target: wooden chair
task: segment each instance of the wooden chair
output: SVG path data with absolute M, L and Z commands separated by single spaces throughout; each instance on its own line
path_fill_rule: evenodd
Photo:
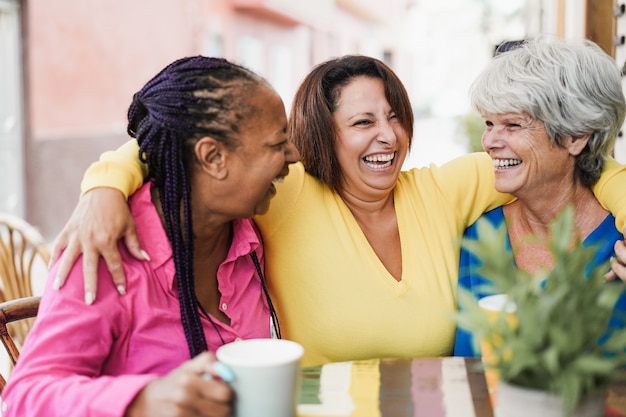
M 29 330 L 37 314 L 41 298 L 40 296 L 32 296 L 6 301 L 0 303 L 0 338 L 5 348 L 11 362 L 11 370 L 17 360 L 23 342 L 15 340 L 10 329 L 21 326 L 26 328 L 26 332 Z M 4 376 L 0 374 L 0 395 L 6 384 L 6 380 Z
M 47 275 L 47 266 L 50 256 L 48 245 L 40 233 L 34 227 L 24 220 L 16 216 L 6 213 L 0 213 L 0 302 L 27 297 L 34 295 L 32 287 L 33 277 L 37 272 Z M 28 321 L 25 325 L 12 329 L 14 338 L 22 344 L 30 326 Z

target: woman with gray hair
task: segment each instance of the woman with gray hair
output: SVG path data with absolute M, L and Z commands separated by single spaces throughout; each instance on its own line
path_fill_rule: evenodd
M 408 93 L 395 73 L 380 60 L 360 55 L 348 55 L 316 65 L 303 80 L 294 98 L 287 133 L 301 155 L 301 162 L 293 165 L 266 214 L 255 218 L 264 240 L 269 293 L 275 301 L 282 336 L 305 346 L 302 366 L 383 357 L 408 358 L 419 356 L 439 356 L 452 354 L 456 326 L 451 317 L 456 308 L 458 259 L 462 232 L 485 211 L 511 201 L 511 195 L 497 193 L 493 186 L 495 170 L 487 153 L 467 155 L 444 165 L 401 171 L 413 137 L 413 116 Z M 140 246 L 132 236 L 134 227 L 124 198 L 142 183 L 145 169 L 139 161 L 137 143 L 132 141 L 116 151 L 103 154 L 103 159 L 91 166 L 83 181 L 84 195 L 54 248 L 67 247 L 59 263 L 70 268 L 83 248 L 86 271 L 96 264 L 101 253 L 114 272 L 118 239 L 124 236 L 129 248 L 134 247 L 140 260 Z M 616 211 L 621 229 L 624 219 L 623 168 L 606 170 L 594 189 L 608 209 Z M 85 274 L 85 292 L 95 291 L 96 274 Z M 63 279 L 63 266 L 57 268 L 59 288 Z M 123 278 L 115 283 L 123 288 Z M 609 160 L 607 168 L 617 164 Z
M 548 246 L 549 224 L 568 206 L 574 206 L 575 233 L 584 246 L 597 246 L 593 268 L 615 256 L 614 244 L 623 240 L 622 234 L 615 228 L 613 216 L 602 207 L 590 189 L 598 180 L 624 120 L 626 109 L 620 74 L 615 62 L 595 44 L 589 41 L 567 41 L 541 37 L 523 43 L 519 47 L 496 56 L 470 87 L 471 104 L 484 118 L 486 126 L 482 141 L 483 148 L 492 158 L 495 169 L 495 186 L 498 191 L 512 194 L 517 198 L 514 202 L 486 213 L 464 233 L 465 239 L 480 239 L 477 223 L 485 218 L 495 227 L 506 227 L 507 235 L 502 243 L 509 251 L 512 263 L 530 273 L 546 268 L 551 269 L 556 265 Z M 484 262 L 463 249 L 460 261 L 459 287 L 470 291 L 478 299 L 490 294 L 489 283 L 476 267 Z M 475 354 L 469 333 L 459 328 L 455 344 L 455 356 L 471 356 Z M 623 311 L 626 304 L 623 295 L 615 308 Z M 615 318 L 610 325 L 623 327 L 624 323 Z M 529 236 L 540 236 L 533 244 L 528 244 Z

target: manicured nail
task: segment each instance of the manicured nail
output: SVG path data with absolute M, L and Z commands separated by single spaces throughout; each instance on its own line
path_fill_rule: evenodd
M 141 252 L 141 254 L 146 261 L 150 261 L 151 259 L 147 252 L 146 251 L 142 249 Z
M 56 276 L 53 282 L 53 289 L 55 290 L 59 290 L 61 286 L 61 278 L 57 276 Z
M 124 285 L 119 285 L 116 287 L 119 294 L 122 295 L 126 295 L 126 289 Z
M 93 292 L 86 292 L 85 295 L 85 303 L 88 305 L 94 304 L 93 303 L 95 299 L 95 296 Z
M 235 377 L 231 369 L 226 365 L 220 362 L 214 362 L 213 367 L 214 371 L 218 374 L 223 381 L 227 383 L 230 383 L 234 381 Z

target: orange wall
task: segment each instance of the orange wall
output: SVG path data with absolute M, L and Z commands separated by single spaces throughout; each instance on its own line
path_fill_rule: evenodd
M 31 128 L 34 140 L 57 139 L 94 134 L 101 135 L 119 129 L 125 122 L 125 112 L 133 93 L 143 85 L 157 70 L 178 57 L 198 53 L 197 29 L 201 15 L 193 6 L 201 2 L 184 0 L 135 0 L 122 2 L 102 0 L 77 1 L 73 0 L 30 0 L 29 5 L 28 25 L 29 33 L 29 67 Z

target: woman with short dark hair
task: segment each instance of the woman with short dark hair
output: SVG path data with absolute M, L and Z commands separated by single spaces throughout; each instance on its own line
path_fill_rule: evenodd
M 401 171 L 413 136 L 413 118 L 408 95 L 398 78 L 388 66 L 373 57 L 350 55 L 320 63 L 305 77 L 296 94 L 289 122 L 289 134 L 301 153 L 302 163 L 294 164 L 266 214 L 255 217 L 265 243 L 268 287 L 276 306 L 283 336 L 304 345 L 303 367 L 325 363 L 385 357 L 404 358 L 448 355 L 452 353 L 456 328 L 452 315 L 455 310 L 460 244 L 463 231 L 485 211 L 511 201 L 511 196 L 499 193 L 493 188 L 494 168 L 492 160 L 485 152 L 467 155 L 444 165 Z M 60 237 L 58 247 L 70 240 L 62 260 L 71 266 L 82 244 L 94 258 L 101 253 L 110 261 L 115 259 L 115 252 L 103 238 L 110 236 L 115 240 L 132 227 L 123 198 L 134 187 L 127 187 L 129 173 L 142 171 L 136 156 L 136 146 L 131 143 L 127 149 L 108 155 L 86 173 L 82 191 L 105 186 L 122 189 L 103 203 L 104 190 L 94 189 L 83 196 L 75 214 Z M 596 188 L 617 208 L 626 208 L 625 186 L 618 176 L 601 179 Z M 93 231 L 94 239 L 67 239 L 82 220 L 81 230 Z M 95 218 L 106 218 L 106 222 L 95 222 Z M 121 178 L 110 178 L 112 171 Z M 140 176 L 131 182 L 142 182 Z

